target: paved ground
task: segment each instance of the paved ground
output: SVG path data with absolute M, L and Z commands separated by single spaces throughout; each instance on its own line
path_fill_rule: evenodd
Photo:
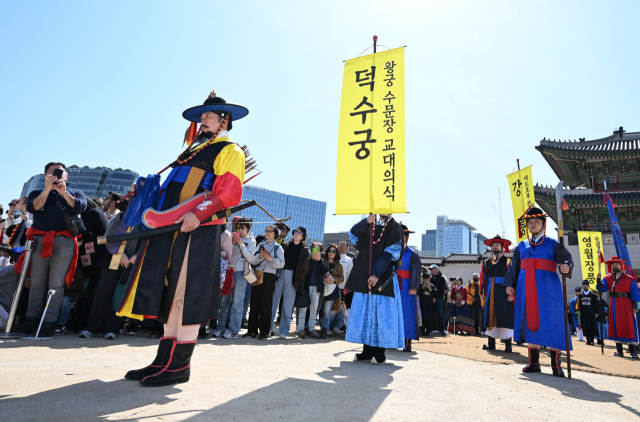
M 519 364 L 493 364 L 422 351 L 408 353 L 388 351 L 388 364 L 379 366 L 351 361 L 358 346 L 336 339 L 326 341 L 269 339 L 266 343 L 255 340 L 200 340 L 193 357 L 191 382 L 179 386 L 148 388 L 122 378 L 127 369 L 145 366 L 154 356 L 157 342 L 144 337 L 122 337 L 110 342 L 100 338 L 84 339 L 69 334 L 50 341 L 30 342 L 24 340 L 0 341 L 0 358 L 2 374 L 0 385 L 0 421 L 185 420 L 264 420 L 373 421 L 432 420 L 462 421 L 479 420 L 561 420 L 565 421 L 606 418 L 621 421 L 639 420 L 640 416 L 640 380 L 575 371 L 573 380 L 553 378 L 548 367 L 542 373 L 529 376 L 521 373 Z

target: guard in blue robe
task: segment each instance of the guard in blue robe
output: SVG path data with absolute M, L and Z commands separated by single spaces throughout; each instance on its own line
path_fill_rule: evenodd
M 347 342 L 363 344 L 363 352 L 355 355 L 354 361 L 367 361 L 373 364 L 380 364 L 386 361 L 385 348 L 404 348 L 404 334 L 403 311 L 400 290 L 396 272 L 404 249 L 402 227 L 389 215 L 381 215 L 377 221 L 373 214 L 352 227 L 349 233 L 350 240 L 355 244 L 358 254 L 353 264 L 353 268 L 345 286 L 345 290 L 354 292 L 346 337 Z M 369 274 L 370 225 L 374 225 L 372 265 L 371 276 Z
M 540 208 L 531 207 L 523 217 L 527 222 L 527 227 L 532 235 L 530 239 L 522 240 L 516 249 L 503 284 L 507 287 L 507 294 L 513 295 L 515 290 L 515 305 L 514 338 L 518 339 L 522 337 L 528 343 L 529 363 L 522 371 L 528 373 L 541 372 L 539 361 L 539 346 L 546 346 L 550 349 L 554 376 L 564 377 L 560 362 L 561 350 L 566 349 L 565 310 L 562 284 L 556 272 L 559 266 L 560 271 L 570 278 L 573 266 L 571 255 L 565 248 L 563 262 L 560 258 L 562 252 L 560 243 L 546 236 L 546 216 Z
M 404 235 L 404 242 L 405 248 L 403 254 L 400 268 L 398 271 L 398 280 L 400 284 L 401 297 L 403 310 L 404 330 L 404 345 L 403 352 L 411 352 L 411 340 L 418 340 L 419 327 L 418 322 L 421 318 L 418 318 L 419 310 L 417 296 L 417 292 L 420 286 L 420 282 L 421 262 L 418 254 L 406 246 L 408 243 L 410 233 L 416 233 L 411 231 L 405 225 L 401 225 Z

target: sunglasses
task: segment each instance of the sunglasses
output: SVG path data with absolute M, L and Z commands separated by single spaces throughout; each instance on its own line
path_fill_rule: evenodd
M 9 203 L 9 206 L 15 206 L 18 204 L 11 202 L 13 203 Z
M 329 253 L 334 253 L 335 255 L 336 251 L 336 250 L 331 249 L 331 250 L 326 251 Z
M 268 233 L 274 233 L 274 230 L 266 230 L 263 232 Z
M 299 231 L 295 230 L 293 232 L 294 237 L 296 235 L 303 235 L 303 233 Z

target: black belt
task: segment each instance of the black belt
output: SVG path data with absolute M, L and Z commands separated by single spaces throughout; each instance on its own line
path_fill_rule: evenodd
M 631 296 L 629 292 L 612 292 L 610 294 L 612 298 L 630 298 Z

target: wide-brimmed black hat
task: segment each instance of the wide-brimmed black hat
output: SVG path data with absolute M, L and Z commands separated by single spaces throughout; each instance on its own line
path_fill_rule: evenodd
M 589 280 L 588 279 L 584 279 L 586 280 L 583 280 L 582 285 L 584 286 L 585 284 L 589 286 L 590 284 Z
M 406 225 L 402 224 L 401 223 L 401 227 L 402 229 L 404 234 L 407 235 L 407 234 L 411 234 L 415 233 L 414 231 L 410 231 Z
M 237 104 L 227 103 L 223 98 L 216 96 L 215 91 L 212 92 L 202 105 L 189 108 L 183 112 L 183 118 L 192 122 L 200 123 L 202 114 L 209 111 L 213 112 L 223 117 L 229 116 L 229 123 L 239 120 L 246 116 L 249 112 L 247 108 Z
M 298 231 L 302 233 L 303 235 L 303 240 L 306 240 L 307 236 L 307 232 L 305 227 L 300 226 L 295 229 L 294 230 L 294 231 Z

